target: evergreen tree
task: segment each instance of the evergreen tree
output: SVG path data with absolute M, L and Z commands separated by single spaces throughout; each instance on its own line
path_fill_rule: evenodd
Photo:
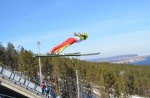
M 6 59 L 5 54 L 6 53 L 5 49 L 0 41 L 0 63 L 4 63 L 5 64 L 6 63 Z
M 17 70 L 18 54 L 13 44 L 9 42 L 7 45 L 6 52 L 6 62 L 8 66 L 16 70 Z

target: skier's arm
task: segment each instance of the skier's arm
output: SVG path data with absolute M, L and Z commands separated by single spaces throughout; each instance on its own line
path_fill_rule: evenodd
M 81 35 L 79 31 L 78 33 L 79 33 L 78 35 L 75 31 L 74 34 L 74 35 L 80 38 L 80 40 L 84 40 L 84 36 L 83 38 L 82 33 Z
M 75 36 L 79 36 L 78 35 L 75 31 L 74 34 Z
M 74 34 L 76 36 L 81 36 L 80 32 L 77 33 L 79 33 L 78 35 L 75 31 Z

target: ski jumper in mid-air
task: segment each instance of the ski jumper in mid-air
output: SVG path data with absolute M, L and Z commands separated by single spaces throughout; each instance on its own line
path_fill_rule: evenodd
M 89 36 L 85 33 L 82 34 L 78 33 L 80 34 L 74 33 L 75 37 L 69 38 L 61 44 L 59 45 L 54 47 L 50 52 L 50 54 L 54 54 L 56 51 L 56 54 L 61 54 L 64 49 L 66 49 L 66 48 L 74 43 L 80 42 L 87 39 L 88 37 Z

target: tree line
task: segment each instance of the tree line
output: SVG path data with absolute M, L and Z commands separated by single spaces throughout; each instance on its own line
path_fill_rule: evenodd
M 103 92 L 107 94 L 110 93 L 114 93 L 114 91 L 116 95 L 120 95 L 121 93 L 126 94 L 130 94 L 135 95 L 133 94 L 144 96 L 150 96 L 149 91 L 150 93 L 150 66 L 139 65 L 123 64 L 115 64 L 104 62 L 90 62 L 82 60 L 75 58 L 59 57 L 56 57 L 52 58 L 41 58 L 42 64 L 42 72 L 44 76 L 44 80 L 48 82 L 52 82 L 52 78 L 57 84 L 56 77 L 61 79 L 61 83 L 63 81 L 70 81 L 70 78 L 71 79 L 73 83 L 75 83 L 76 77 L 76 70 L 80 71 L 79 72 L 79 77 L 81 81 L 85 81 L 88 82 L 93 88 L 95 84 L 101 93 L 102 92 Z M 16 70 L 22 73 L 27 75 L 31 78 L 35 80 L 39 81 L 39 75 L 38 59 L 31 57 L 36 54 L 29 50 L 27 50 L 23 47 L 16 49 L 13 44 L 10 41 L 5 48 L 0 42 L 0 63 L 8 66 L 14 70 Z M 74 89 L 77 85 L 73 84 L 72 85 Z M 76 89 L 73 90 L 76 91 Z M 114 90 L 113 92 L 111 91 Z

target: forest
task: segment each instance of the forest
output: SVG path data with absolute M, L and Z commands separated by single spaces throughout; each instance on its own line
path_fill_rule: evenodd
M 137 95 L 150 97 L 150 66 L 139 65 L 123 64 L 115 64 L 104 62 L 90 62 L 83 60 L 81 60 L 76 58 L 60 57 L 56 57 L 52 58 L 41 58 L 42 64 L 42 72 L 44 80 L 48 82 L 48 83 L 57 82 L 58 77 L 62 82 L 70 83 L 67 81 L 71 81 L 75 92 L 76 92 L 76 87 L 75 83 L 76 79 L 76 70 L 80 71 L 79 72 L 80 84 L 83 84 L 79 86 L 82 88 L 85 84 L 91 85 L 90 86 L 90 88 L 94 88 L 98 89 L 102 96 L 106 96 L 110 93 L 115 93 L 118 97 L 122 93 L 126 95 L 128 94 L 133 95 Z M 23 47 L 19 48 L 19 50 L 18 51 L 10 41 L 5 48 L 0 42 L 0 64 L 2 64 L 6 65 L 12 69 L 20 72 L 23 74 L 27 75 L 32 79 L 38 81 L 39 81 L 39 69 L 38 60 L 37 58 L 33 58 L 33 54 L 34 56 L 36 54 L 29 50 L 27 50 Z M 54 79 L 54 81 L 51 80 Z

